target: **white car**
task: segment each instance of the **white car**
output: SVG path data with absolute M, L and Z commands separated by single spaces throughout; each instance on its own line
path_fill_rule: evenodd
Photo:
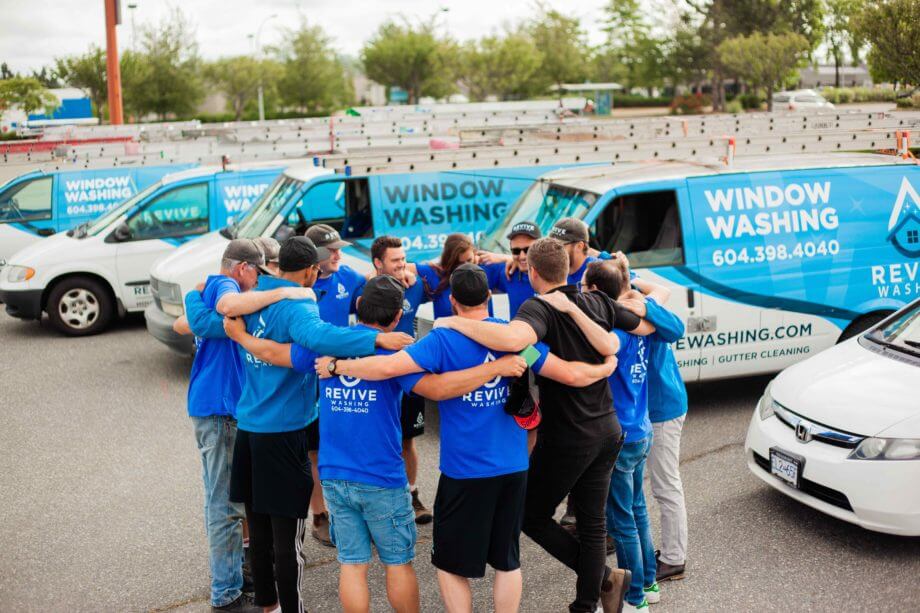
M 782 371 L 768 386 L 751 420 L 744 448 L 749 469 L 757 476 L 786 495 L 830 515 L 874 531 L 911 536 L 920 535 L 920 299 L 864 333 Z
M 773 93 L 773 107 L 774 111 L 788 110 L 791 111 L 807 109 L 816 109 L 831 110 L 836 107 L 815 91 L 810 89 L 796 90 L 779 92 Z

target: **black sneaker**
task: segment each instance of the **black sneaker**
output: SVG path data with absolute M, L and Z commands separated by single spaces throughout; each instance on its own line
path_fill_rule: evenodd
M 212 606 L 212 611 L 230 612 L 237 613 L 262 613 L 262 607 L 256 605 L 250 597 L 242 593 L 237 599 L 226 605 L 219 607 Z
M 412 505 L 415 515 L 415 523 L 421 525 L 427 524 L 433 521 L 433 515 L 424 505 L 419 498 L 418 489 L 416 489 L 411 491 Z
M 655 551 L 657 567 L 656 574 L 656 580 L 659 582 L 670 581 L 683 579 L 685 576 L 685 564 L 676 565 L 672 565 L 665 563 L 660 560 L 660 550 Z
M 574 513 L 574 508 L 569 498 L 567 498 L 566 505 L 566 510 L 563 516 L 559 521 L 560 525 L 568 528 L 573 529 L 576 524 L 576 519 Z
M 326 512 L 313 515 L 313 525 L 311 531 L 312 537 L 326 547 L 335 547 L 330 537 L 329 522 L 328 516 Z
M 245 593 L 254 593 L 254 586 L 252 576 L 252 560 L 249 546 L 244 548 L 244 559 L 242 565 L 242 574 L 243 580 L 242 591 Z

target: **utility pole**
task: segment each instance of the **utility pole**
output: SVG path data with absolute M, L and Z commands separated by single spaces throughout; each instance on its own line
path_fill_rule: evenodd
M 260 43 L 260 37 L 262 28 L 268 21 L 278 17 L 278 14 L 273 14 L 262 21 L 258 28 L 255 36 L 256 56 L 257 60 L 261 61 L 263 59 L 262 50 Z M 265 121 L 263 86 L 261 74 L 261 69 L 257 93 L 258 99 L 258 104 L 259 122 Z
M 109 119 L 111 124 L 116 125 L 123 124 L 122 93 L 116 31 L 116 27 L 120 22 L 120 13 L 119 0 L 104 0 L 105 4 L 106 32 L 106 50 L 107 72 L 108 100 Z

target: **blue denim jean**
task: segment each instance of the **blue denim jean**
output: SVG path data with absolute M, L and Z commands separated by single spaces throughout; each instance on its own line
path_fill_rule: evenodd
M 245 514 L 243 506 L 229 501 L 230 471 L 237 428 L 235 419 L 228 416 L 211 416 L 207 417 L 191 417 L 202 463 L 204 492 L 204 516 L 209 548 L 209 564 L 211 575 L 211 605 L 224 606 L 240 597 L 243 582 L 242 571 L 243 554 L 242 539 L 242 524 Z
M 649 437 L 640 441 L 623 444 L 612 475 L 607 505 L 607 521 L 608 531 L 615 540 L 618 567 L 632 571 L 632 579 L 626 598 L 631 605 L 640 605 L 644 598 L 643 588 L 650 586 L 655 582 L 657 565 L 643 489 L 643 479 L 646 461 L 653 439 Z

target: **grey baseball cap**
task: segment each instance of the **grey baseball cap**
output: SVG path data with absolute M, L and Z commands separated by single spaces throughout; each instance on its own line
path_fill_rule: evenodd
M 550 231 L 549 236 L 557 239 L 564 243 L 587 242 L 589 241 L 588 225 L 576 218 L 570 217 L 559 219 Z
M 325 224 L 317 224 L 312 226 L 306 231 L 305 235 L 312 240 L 316 247 L 320 247 L 328 249 L 339 249 L 351 245 L 352 243 L 342 240 L 339 232 L 329 225 Z
M 232 239 L 224 250 L 223 258 L 248 263 L 255 266 L 260 266 L 264 265 L 265 261 L 261 248 L 252 239 Z
M 267 264 L 272 263 L 278 264 L 280 252 L 280 245 L 278 241 L 270 237 L 258 237 L 252 240 L 259 246 L 264 256 L 265 264 L 260 268 L 266 273 L 273 274 L 273 271 L 267 267 Z

